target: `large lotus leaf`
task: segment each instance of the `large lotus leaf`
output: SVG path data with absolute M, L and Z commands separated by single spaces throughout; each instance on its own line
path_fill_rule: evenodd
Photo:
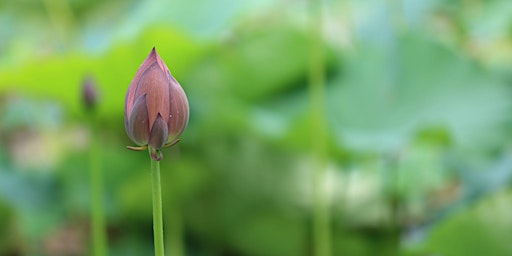
M 466 59 L 447 49 L 416 35 L 403 36 L 391 49 L 362 45 L 359 51 L 349 59 L 345 70 L 338 80 L 333 81 L 328 91 L 329 112 L 330 121 L 334 128 L 339 142 L 352 148 L 371 150 L 385 150 L 401 148 L 411 139 L 415 132 L 424 127 L 432 126 L 445 128 L 455 144 L 473 148 L 499 144 L 503 134 L 502 125 L 509 119 L 511 107 L 510 92 L 502 83 Z
M 498 256 L 512 254 L 512 243 L 510 243 L 512 236 L 512 218 L 510 218 L 510 212 L 512 212 L 512 190 L 507 190 L 495 194 L 482 200 L 477 204 L 470 207 L 434 226 L 425 246 L 425 251 L 437 254 L 449 256 L 481 255 Z

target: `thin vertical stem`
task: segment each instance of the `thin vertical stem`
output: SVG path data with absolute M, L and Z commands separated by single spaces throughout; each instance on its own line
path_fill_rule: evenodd
M 390 94 L 397 90 L 402 83 L 401 79 L 402 75 L 401 72 L 403 64 L 399 57 L 401 46 L 400 35 L 404 32 L 407 27 L 407 21 L 404 15 L 403 8 L 403 0 L 387 0 L 387 7 L 392 36 L 392 40 L 388 51 L 389 57 L 389 74 L 388 83 L 391 87 Z M 390 233 L 391 231 L 392 248 L 391 255 L 400 255 L 401 229 L 401 220 L 402 202 L 403 202 L 400 182 L 401 174 L 399 164 L 400 158 L 396 157 L 392 157 L 389 161 L 392 181 L 391 186 L 392 188 L 389 197 L 389 205 L 391 210 Z
M 151 148 L 149 148 L 150 154 L 151 163 L 152 183 L 153 212 L 153 224 L 154 238 L 155 256 L 164 256 L 164 249 L 163 228 L 162 205 L 161 183 L 160 172 L 160 162 L 155 160 L 151 158 Z
M 313 172 L 312 186 L 313 194 L 313 219 L 314 255 L 319 256 L 331 256 L 331 246 L 330 214 L 327 197 L 324 184 L 326 174 L 327 158 L 326 128 L 325 107 L 325 69 L 324 65 L 325 59 L 323 48 L 322 21 L 321 0 L 310 0 L 310 18 L 310 50 L 309 81 L 310 87 L 312 138 L 312 147 L 315 165 Z
M 107 240 L 106 236 L 103 195 L 103 176 L 101 170 L 101 166 L 98 142 L 94 119 L 92 119 L 91 124 L 91 133 L 90 161 L 90 176 L 91 210 L 91 237 L 93 252 L 93 256 L 107 256 Z
M 390 177 L 390 187 L 387 192 L 388 196 L 388 202 L 391 212 L 389 223 L 389 227 L 391 246 L 390 250 L 391 255 L 400 255 L 400 251 L 401 223 L 400 225 L 402 202 L 401 180 L 401 175 L 399 163 L 399 158 L 391 157 L 390 156 L 387 167 L 388 171 L 387 175 Z

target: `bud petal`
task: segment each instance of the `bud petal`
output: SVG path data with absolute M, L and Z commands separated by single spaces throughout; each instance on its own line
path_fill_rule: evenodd
M 158 149 L 162 148 L 165 143 L 166 143 L 168 135 L 168 129 L 167 125 L 165 121 L 162 117 L 160 113 L 159 112 L 152 127 L 151 132 L 149 138 L 149 143 L 150 147 L 157 149 Z
M 169 116 L 169 81 L 166 76 L 166 74 L 160 67 L 157 62 L 156 62 L 145 70 L 138 83 L 137 90 L 135 95 L 147 94 L 147 103 L 149 119 L 149 123 L 153 124 L 159 113 L 162 117 Z
M 185 93 L 180 85 L 173 76 L 169 72 L 170 86 L 170 93 L 169 91 L 170 104 L 168 121 L 169 133 L 169 137 L 166 143 L 171 143 L 177 140 L 183 132 L 188 124 L 189 116 L 189 106 L 186 94 Z
M 149 134 L 149 130 L 148 113 L 146 101 L 146 93 L 137 98 L 134 104 L 131 112 L 128 118 L 128 123 L 126 127 L 126 131 L 131 140 L 140 146 L 148 144 Z

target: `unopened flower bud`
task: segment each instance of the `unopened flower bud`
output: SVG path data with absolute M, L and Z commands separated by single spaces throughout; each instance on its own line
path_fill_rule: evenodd
M 86 109 L 90 111 L 94 110 L 97 104 L 98 98 L 98 94 L 96 86 L 94 79 L 90 76 L 88 76 L 84 78 L 82 85 L 82 100 Z
M 149 146 L 152 158 L 158 161 L 162 159 L 161 148 L 173 145 L 179 141 L 179 138 L 188 124 L 189 114 L 189 107 L 187 97 L 181 86 L 171 74 L 169 70 L 154 48 L 139 68 L 127 91 L 125 102 L 125 128 L 129 138 L 140 147 L 127 147 L 136 150 L 142 150 Z

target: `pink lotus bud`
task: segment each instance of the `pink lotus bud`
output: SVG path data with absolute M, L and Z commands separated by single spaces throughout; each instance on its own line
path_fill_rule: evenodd
M 88 111 L 90 111 L 94 110 L 97 104 L 98 98 L 98 94 L 95 81 L 92 76 L 88 76 L 84 78 L 82 85 L 82 98 L 84 105 Z
M 187 97 L 181 86 L 171 74 L 169 70 L 154 48 L 139 68 L 128 89 L 125 101 L 125 128 L 128 135 L 132 141 L 140 147 L 129 147 L 130 149 L 141 150 L 149 146 L 152 159 L 159 161 L 162 157 L 160 149 L 167 146 L 171 146 L 179 141 L 179 137 L 183 132 L 187 125 L 189 117 L 189 107 Z

